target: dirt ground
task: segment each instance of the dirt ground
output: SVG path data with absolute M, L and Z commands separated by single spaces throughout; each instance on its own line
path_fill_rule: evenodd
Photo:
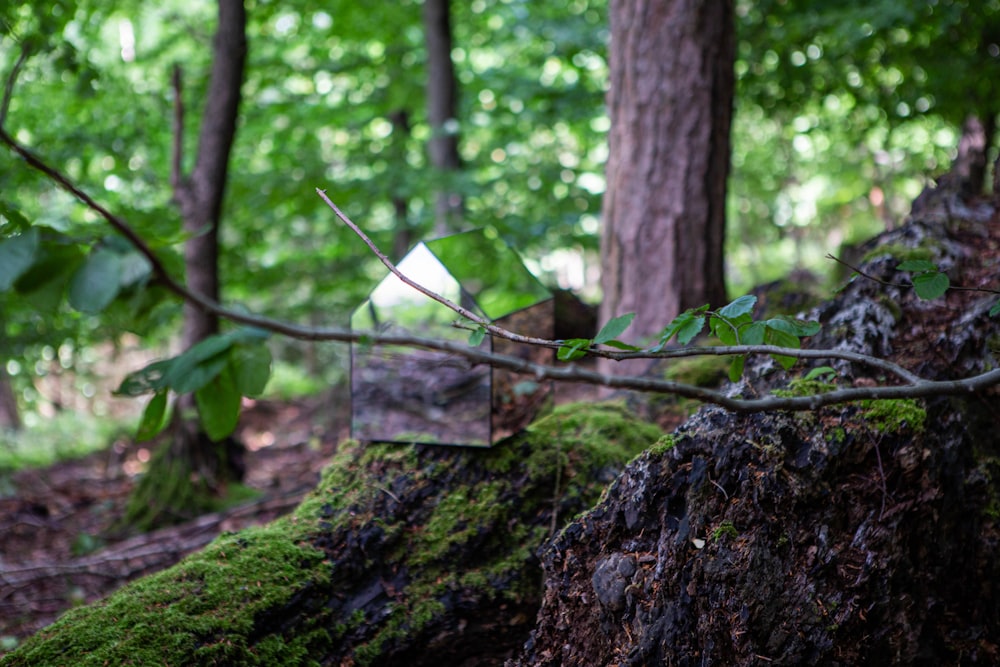
M 46 468 L 23 470 L 13 475 L 7 492 L 0 501 L 0 652 L 53 621 L 66 609 L 104 597 L 127 581 L 170 565 L 213 539 L 218 533 L 268 521 L 290 511 L 317 482 L 321 470 L 349 430 L 348 401 L 336 391 L 322 396 L 286 403 L 259 401 L 247 405 L 237 434 L 247 448 L 247 485 L 261 493 L 257 500 L 183 524 L 137 536 L 115 529 L 135 480 L 150 452 L 145 446 L 119 441 L 107 450 Z

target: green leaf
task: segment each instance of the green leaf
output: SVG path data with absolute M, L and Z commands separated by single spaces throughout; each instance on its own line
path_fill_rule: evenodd
M 925 260 L 908 260 L 898 264 L 896 268 L 898 271 L 917 272 L 938 272 L 938 266 L 932 262 Z
M 998 300 L 991 308 L 989 312 L 989 317 L 994 317 L 1000 314 L 1000 300 Z
M 628 351 L 638 351 L 642 349 L 636 346 L 629 344 L 623 342 L 618 340 L 611 340 L 604 343 L 604 344 L 611 347 L 621 350 Z
M 126 376 L 120 385 L 112 394 L 120 396 L 133 397 L 149 393 L 159 392 L 167 387 L 164 378 L 166 372 L 176 359 L 168 359 L 153 362 L 145 367 Z
M 235 430 L 239 417 L 241 402 L 241 395 L 237 389 L 234 381 L 227 369 L 222 371 L 207 384 L 195 391 L 194 395 L 202 426 L 205 432 L 211 440 L 218 441 L 228 436 Z
M 753 309 L 757 301 L 757 297 L 752 295 L 744 295 L 734 300 L 729 304 L 718 310 L 718 314 L 730 320 L 735 320 L 743 316 L 752 316 Z
M 925 300 L 930 300 L 935 299 L 943 295 L 948 289 L 950 285 L 950 281 L 946 274 L 937 272 L 939 273 L 928 273 L 916 275 L 912 278 L 914 289 L 918 297 Z
M 745 358 L 742 354 L 733 358 L 729 371 L 729 378 L 731 382 L 735 383 L 739 381 L 743 373 L 745 362 Z
M 592 346 L 593 342 L 591 339 L 568 339 L 563 342 L 557 353 L 557 358 L 562 361 L 570 361 L 584 357 L 588 348 Z
M 140 442 L 146 441 L 151 439 L 161 432 L 168 422 L 165 418 L 166 412 L 168 392 L 164 390 L 156 393 L 146 406 L 141 417 L 136 436 L 136 440 Z
M 815 380 L 822 377 L 832 376 L 836 376 L 836 372 L 835 369 L 829 366 L 821 366 L 811 370 L 802 378 L 807 381 Z
M 163 386 L 169 387 L 178 393 L 187 393 L 198 390 L 207 384 L 219 374 L 228 362 L 228 351 L 243 334 L 236 335 L 241 329 L 225 334 L 211 336 L 201 341 L 182 354 L 172 359 L 164 372 Z
M 9 290 L 16 280 L 30 268 L 35 260 L 39 244 L 39 234 L 37 229 L 31 229 L 21 235 L 9 238 L 0 244 L 0 293 Z
M 800 342 L 797 336 L 778 329 L 768 328 L 765 337 L 765 343 L 775 346 L 798 349 L 800 346 Z M 796 358 L 784 355 L 776 355 L 771 355 L 786 371 L 796 363 Z
M 699 308 L 686 310 L 669 323 L 661 333 L 659 339 L 660 343 L 659 350 L 675 335 L 680 344 L 685 345 L 701 332 L 705 324 L 705 318 L 702 314 L 709 309 L 707 304 Z
M 798 337 L 809 336 L 815 335 L 821 328 L 820 322 L 793 319 L 786 316 L 780 316 L 764 321 L 764 324 L 770 329 L 782 331 L 790 335 Z
M 72 277 L 69 288 L 69 302 L 72 307 L 84 313 L 95 314 L 101 311 L 115 299 L 121 287 L 121 256 L 107 248 L 98 248 L 91 253 Z
M 472 347 L 478 347 L 482 343 L 485 338 L 487 332 L 484 327 L 481 326 L 474 330 L 469 337 L 468 344 Z
M 739 334 L 739 343 L 745 345 L 759 345 L 764 343 L 767 327 L 765 323 L 761 322 L 752 322 L 741 330 Z
M 272 356 L 270 350 L 266 344 L 257 344 L 253 345 L 236 345 L 229 352 L 229 367 L 235 383 L 236 389 L 241 395 L 249 397 L 258 397 L 263 393 L 271 374 Z
M 629 313 L 613 318 L 604 325 L 592 341 L 592 344 L 602 344 L 619 337 L 630 325 L 635 316 L 635 313 Z

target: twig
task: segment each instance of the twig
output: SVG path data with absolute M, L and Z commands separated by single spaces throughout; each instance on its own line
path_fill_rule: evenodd
M 412 336 L 350 331 L 346 329 L 308 327 L 228 309 L 216 302 L 188 289 L 171 276 L 155 252 L 124 220 L 111 213 L 61 173 L 16 141 L 0 125 L 0 141 L 25 160 L 28 165 L 44 174 L 105 220 L 149 261 L 152 273 L 167 290 L 200 308 L 236 323 L 258 328 L 295 339 L 315 341 L 366 342 L 374 344 L 406 346 L 451 353 L 479 363 L 535 376 L 539 380 L 577 382 L 625 390 L 676 395 L 719 406 L 735 412 L 755 412 L 773 410 L 803 411 L 851 401 L 926 397 L 938 395 L 967 395 L 1000 384 L 1000 368 L 961 380 L 933 381 L 923 379 L 890 362 L 866 355 L 828 350 L 805 350 L 767 346 L 742 346 L 681 349 L 652 354 L 591 350 L 592 355 L 615 359 L 746 354 L 776 354 L 798 358 L 841 358 L 882 368 L 905 380 L 908 384 L 892 386 L 845 388 L 810 396 L 749 398 L 733 398 L 722 392 L 657 378 L 607 375 L 578 368 L 574 365 L 556 366 L 535 363 L 515 356 L 496 354 L 460 343 Z M 517 335 L 489 323 L 440 296 L 435 299 L 487 329 L 491 334 L 522 343 L 559 347 L 559 342 Z M 397 269 L 393 272 L 408 284 L 433 299 L 437 295 L 405 277 Z M 385 255 L 362 233 L 367 245 L 386 263 Z M 348 224 L 348 218 L 328 201 L 341 220 Z M 352 221 L 349 225 L 357 234 L 360 230 Z
M 402 273 L 393 263 L 360 228 L 329 198 L 324 190 L 317 188 L 316 192 L 331 209 L 339 219 L 355 233 L 390 272 L 407 285 L 419 292 L 445 306 L 462 317 L 467 319 L 482 327 L 491 334 L 519 343 L 552 347 L 560 346 L 556 341 L 520 335 L 497 326 L 486 319 L 478 315 L 425 287 L 417 283 Z
M 827 254 L 826 257 L 846 267 L 855 273 L 869 280 L 881 285 L 909 289 L 914 289 L 915 286 L 911 283 L 896 283 L 883 280 L 866 272 L 842 259 L 836 257 L 831 254 Z M 995 294 L 1000 295 L 1000 289 L 996 289 L 980 287 L 972 287 L 950 284 L 948 290 L 978 292 L 988 294 Z
M 22 46 L 18 59 L 13 66 L 5 84 L 3 98 L 0 104 L 0 128 L 4 125 L 13 93 L 13 89 L 20 70 L 29 57 L 29 50 L 26 44 Z

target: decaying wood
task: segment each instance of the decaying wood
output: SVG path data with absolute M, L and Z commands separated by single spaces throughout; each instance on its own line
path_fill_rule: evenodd
M 1000 580 L 997 461 L 1000 452 L 998 395 L 994 392 L 959 398 L 934 398 L 924 401 L 850 404 L 797 415 L 779 412 L 738 415 L 707 406 L 675 433 L 674 446 L 649 451 L 630 464 L 595 508 L 566 528 L 544 553 L 546 592 L 536 627 L 524 651 L 509 667 L 592 665 L 890 665 L 996 664 L 1000 654 L 1000 607 L 995 582 Z M 812 312 L 825 326 L 813 344 L 887 356 L 931 376 L 996 367 L 994 352 L 1000 323 L 987 315 L 996 295 L 955 292 L 936 302 L 920 302 L 910 291 L 861 280 Z M 865 272 L 892 283 L 899 254 L 921 247 L 959 284 L 995 287 L 1000 231 L 992 205 L 936 197 L 950 206 L 924 209 L 918 219 L 868 245 Z M 784 372 L 764 361 L 734 391 L 761 395 L 788 383 Z M 838 382 L 863 386 L 886 381 L 865 368 L 837 361 Z M 800 391 L 823 391 L 824 386 L 799 384 Z

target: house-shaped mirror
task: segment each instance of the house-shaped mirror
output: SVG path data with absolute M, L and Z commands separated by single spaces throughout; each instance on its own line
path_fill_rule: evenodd
M 470 363 L 464 357 L 440 352 L 363 342 L 351 345 L 352 437 L 366 441 L 487 446 L 524 428 L 551 397 L 551 386 L 513 372 Z M 420 243 L 397 264 L 401 272 L 414 281 L 502 327 L 526 335 L 551 338 L 554 324 L 553 295 L 531 274 L 514 251 L 491 230 L 477 230 Z M 453 326 L 460 316 L 387 273 L 350 318 L 353 331 L 416 336 L 467 344 L 471 331 Z M 546 363 L 552 359 L 552 350 L 521 345 L 487 336 L 480 349 Z

